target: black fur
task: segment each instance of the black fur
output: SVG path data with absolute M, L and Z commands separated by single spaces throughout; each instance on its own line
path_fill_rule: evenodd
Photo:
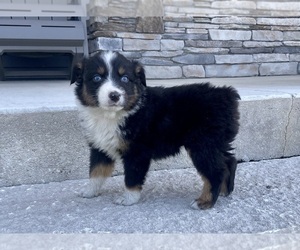
M 231 144 L 237 135 L 239 126 L 238 121 L 239 117 L 238 106 L 239 95 L 233 87 L 215 87 L 208 83 L 179 86 L 169 88 L 159 87 L 146 87 L 146 83 L 144 70 L 138 63 L 129 61 L 118 53 L 116 59 L 113 63 L 112 68 L 124 67 L 131 81 L 125 87 L 116 80 L 117 75 L 114 80 L 115 84 L 132 95 L 132 86 L 136 85 L 135 99 L 129 108 L 125 104 L 124 111 L 129 112 L 136 109 L 126 117 L 124 122 L 118 126 L 121 132 L 120 140 L 125 147 L 120 147 L 117 151 L 124 164 L 125 176 L 125 183 L 128 188 L 135 188 L 143 185 L 152 159 L 157 160 L 178 154 L 182 146 L 187 150 L 196 168 L 206 181 L 207 189 L 196 202 L 199 207 L 205 209 L 213 206 L 222 191 L 224 195 L 228 195 L 233 191 L 236 166 L 237 162 L 232 152 Z M 82 88 L 85 83 L 90 95 L 94 97 L 97 93 L 98 86 L 90 83 L 90 77 L 96 73 L 94 65 L 101 66 L 101 54 L 97 54 L 99 62 L 95 63 L 95 57 L 84 61 L 80 69 L 75 69 L 75 76 L 72 80 L 73 83 L 78 79 L 76 90 L 77 97 L 84 106 L 90 106 L 82 96 Z M 91 145 L 91 159 L 90 172 L 96 164 L 110 164 L 116 160 L 105 152 L 105 148 L 96 148 Z M 95 102 L 96 107 L 99 102 Z

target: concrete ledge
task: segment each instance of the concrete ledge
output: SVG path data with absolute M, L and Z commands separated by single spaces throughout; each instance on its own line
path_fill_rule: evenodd
M 81 128 L 78 121 L 73 92 L 73 86 L 69 86 L 68 82 L 61 81 L 59 82 L 0 82 L 0 186 L 5 186 L 34 183 L 44 183 L 69 179 L 88 178 L 88 149 L 82 134 Z M 218 85 L 232 85 L 237 88 L 242 98 L 240 103 L 241 123 L 240 132 L 235 142 L 236 152 L 238 159 L 245 161 L 278 158 L 300 155 L 300 76 L 287 76 L 281 77 L 226 78 L 222 79 L 204 79 Z M 186 168 L 192 166 L 190 161 L 185 152 L 177 157 L 153 163 L 151 169 Z M 148 81 L 148 85 L 160 85 L 169 86 L 203 81 L 203 79 L 192 79 L 188 80 L 180 80 Z M 115 174 L 122 173 L 122 166 L 117 166 Z

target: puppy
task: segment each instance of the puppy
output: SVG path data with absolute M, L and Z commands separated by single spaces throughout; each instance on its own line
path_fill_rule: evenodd
M 83 60 L 74 66 L 72 76 L 71 83 L 76 83 L 75 93 L 78 100 L 79 112 L 90 148 L 90 183 L 82 193 L 82 197 L 91 198 L 99 195 L 104 182 L 113 172 L 115 161 L 122 160 L 124 167 L 126 192 L 115 202 L 122 205 L 132 205 L 139 201 L 143 184 L 152 159 L 156 160 L 179 154 L 181 146 L 186 149 L 193 163 L 204 182 L 203 190 L 199 198 L 192 202 L 192 208 L 203 209 L 212 208 L 220 194 L 227 196 L 233 191 L 235 174 L 237 163 L 236 159 L 231 152 L 231 144 L 238 132 L 239 122 L 238 101 L 240 97 L 235 89 L 231 87 L 214 87 L 208 83 L 179 86 L 169 88 L 159 87 L 147 87 L 144 68 L 137 62 L 129 60 L 117 52 L 103 51 Z

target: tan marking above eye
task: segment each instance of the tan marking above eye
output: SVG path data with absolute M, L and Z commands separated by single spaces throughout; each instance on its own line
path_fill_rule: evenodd
M 122 65 L 121 67 L 119 67 L 118 71 L 119 75 L 123 75 L 125 73 L 125 69 Z
M 142 66 L 138 65 L 137 65 L 135 69 L 135 73 L 138 74 L 141 72 L 142 68 Z
M 105 72 L 105 68 L 103 67 L 99 67 L 97 70 L 97 72 L 101 75 L 103 75 Z
M 82 62 L 77 62 L 75 66 L 76 67 L 79 69 L 82 69 L 83 67 L 83 66 Z
M 89 95 L 86 85 L 84 85 L 82 94 L 84 102 L 89 106 L 96 106 L 96 101 L 92 96 L 90 93 Z

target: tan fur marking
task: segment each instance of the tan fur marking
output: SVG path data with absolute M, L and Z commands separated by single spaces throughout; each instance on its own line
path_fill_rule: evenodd
M 228 184 L 230 176 L 230 173 L 228 169 L 225 170 L 227 171 L 225 171 L 221 186 L 220 193 L 221 196 L 228 196 L 229 194 L 228 188 Z
M 141 72 L 142 68 L 142 66 L 138 65 L 135 69 L 135 73 L 137 74 Z
M 128 96 L 128 100 L 125 108 L 127 110 L 131 109 L 137 101 L 139 95 L 138 90 L 136 84 L 134 87 L 134 94 L 130 96 Z
M 99 164 L 99 165 L 94 168 L 90 174 L 90 178 L 105 177 L 110 177 L 114 169 L 114 164 L 106 165 Z
M 138 185 L 134 187 L 129 187 L 131 188 L 127 187 L 127 189 L 130 191 L 141 191 L 142 190 L 142 186 Z
M 83 69 L 83 63 L 81 62 L 77 62 L 75 66 L 79 69 Z
M 228 194 L 227 186 L 225 181 L 223 181 L 221 186 L 220 195 L 225 196 L 229 195 Z
M 86 84 L 85 86 L 84 84 L 83 89 L 82 95 L 84 100 L 87 105 L 92 106 L 96 106 L 96 102 L 93 98 L 87 91 Z
M 122 65 L 118 70 L 119 75 L 123 75 L 125 73 L 125 69 Z
M 202 193 L 199 199 L 201 199 L 203 201 L 210 202 L 212 201 L 211 186 L 210 182 L 209 181 L 206 177 L 202 176 L 201 176 L 204 183 L 203 190 L 202 188 Z
M 211 184 L 207 178 L 201 175 L 202 179 L 204 183 L 204 185 L 200 197 L 196 200 L 197 202 L 198 207 L 202 209 L 206 209 L 211 208 L 213 204 L 212 203 L 212 198 L 211 188 Z
M 105 73 L 105 69 L 103 67 L 99 67 L 97 70 L 97 72 L 101 75 L 103 75 Z
M 224 177 L 224 178 L 222 182 L 220 193 L 221 196 L 228 196 L 229 194 L 227 186 L 228 177 Z

